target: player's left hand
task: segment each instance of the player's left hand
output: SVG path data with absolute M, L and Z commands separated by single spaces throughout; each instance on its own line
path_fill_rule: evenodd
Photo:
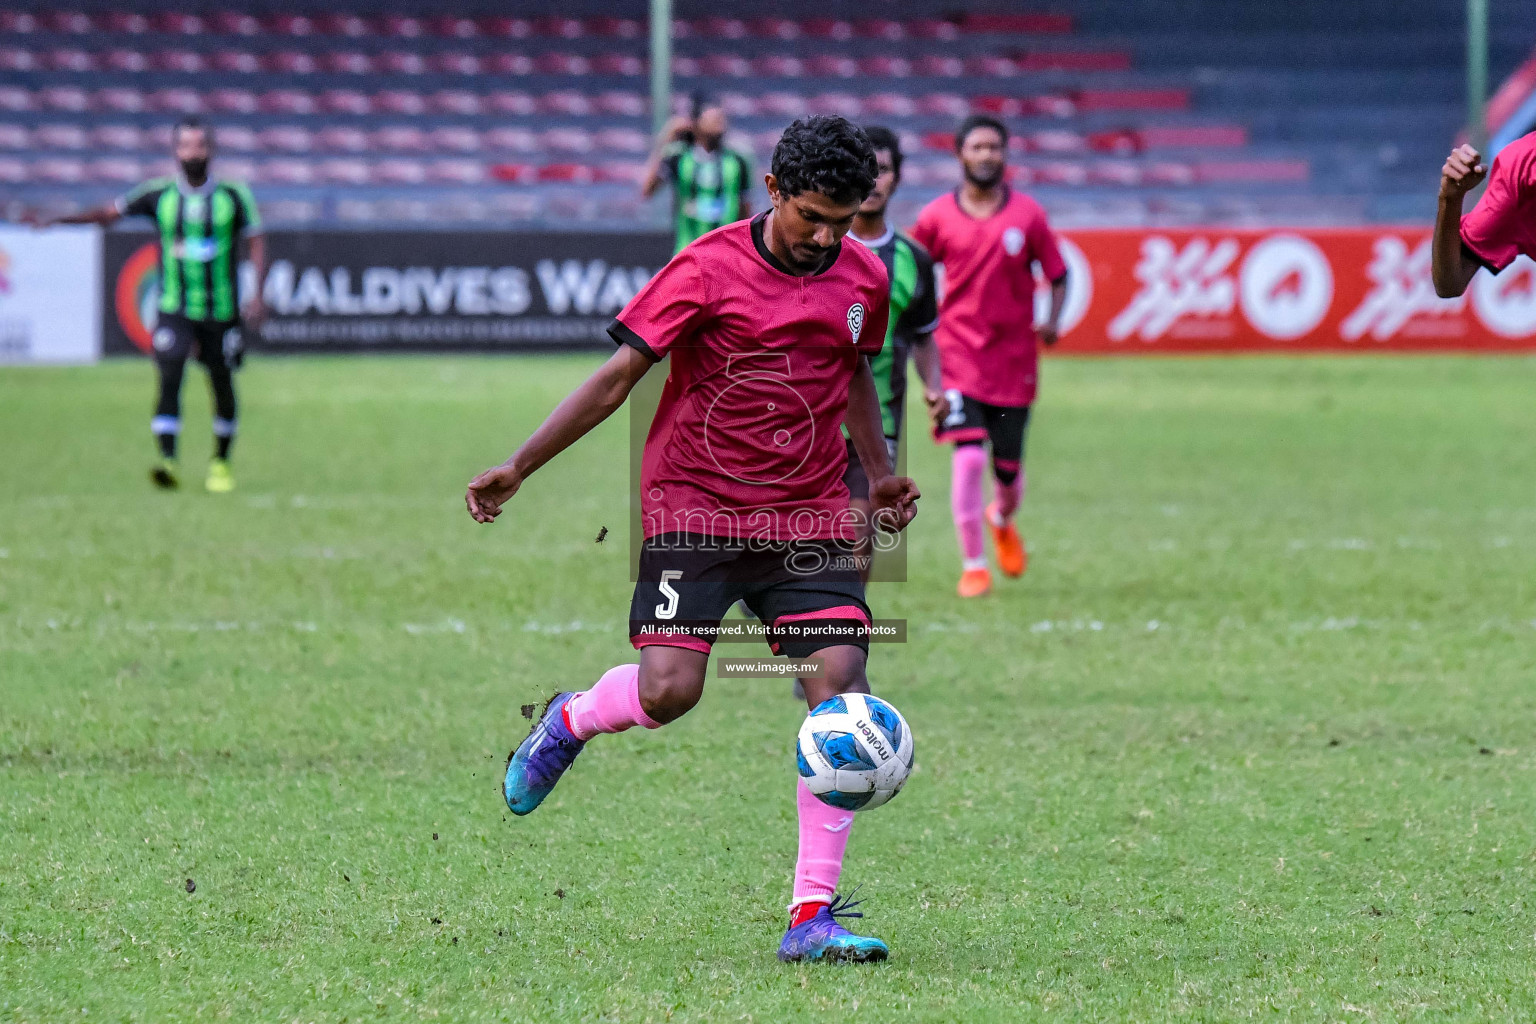
M 480 474 L 469 483 L 466 495 L 466 505 L 470 514 L 475 521 L 484 524 L 491 523 L 500 514 L 502 507 L 518 490 L 522 482 L 522 475 L 510 465 L 502 464 Z
M 254 296 L 242 306 L 242 319 L 245 327 L 254 332 L 259 330 L 267 316 L 267 311 L 263 301 L 260 296 Z
M 869 489 L 872 515 L 876 527 L 887 534 L 902 531 L 917 514 L 916 501 L 922 496 L 914 481 L 910 478 L 887 475 L 874 482 Z
M 1037 328 L 1036 334 L 1039 340 L 1048 347 L 1054 346 L 1059 339 L 1059 329 L 1056 325 L 1050 324 L 1044 324 Z

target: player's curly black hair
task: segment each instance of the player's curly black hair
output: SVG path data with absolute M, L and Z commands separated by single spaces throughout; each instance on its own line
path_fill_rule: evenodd
M 771 170 L 783 195 L 794 196 L 807 192 L 821 193 L 838 203 L 862 203 L 874 187 L 877 171 L 873 148 L 864 132 L 845 118 L 833 115 L 818 115 L 795 120 L 784 132 L 776 146 L 772 157 Z

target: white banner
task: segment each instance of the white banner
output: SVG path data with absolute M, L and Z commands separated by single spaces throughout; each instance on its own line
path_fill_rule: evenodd
M 24 227 L 0 226 L 0 363 L 80 363 L 97 361 L 101 353 L 101 257 L 102 247 L 99 231 L 93 227 L 63 227 L 40 231 Z

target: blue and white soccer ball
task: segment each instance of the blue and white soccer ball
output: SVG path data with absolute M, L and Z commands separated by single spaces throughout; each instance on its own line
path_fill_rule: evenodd
M 826 700 L 811 711 L 799 730 L 796 754 L 798 771 L 808 788 L 823 802 L 841 809 L 853 811 L 876 808 L 891 799 L 904 786 L 913 765 L 914 740 L 904 717 L 888 702 L 867 694 L 849 693 Z

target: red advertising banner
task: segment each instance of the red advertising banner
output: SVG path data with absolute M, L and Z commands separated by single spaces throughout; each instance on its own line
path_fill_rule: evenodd
M 1431 231 L 1424 228 L 1364 228 L 1331 229 L 1195 230 L 1070 230 L 1059 233 L 1070 276 L 1060 351 L 1111 354 L 1318 350 L 1360 351 L 1536 349 L 1536 264 L 1523 257 L 1498 276 L 1480 270 L 1464 297 L 1444 301 L 1435 295 L 1430 278 Z M 1049 292 L 1038 288 L 1037 317 L 1043 317 Z

